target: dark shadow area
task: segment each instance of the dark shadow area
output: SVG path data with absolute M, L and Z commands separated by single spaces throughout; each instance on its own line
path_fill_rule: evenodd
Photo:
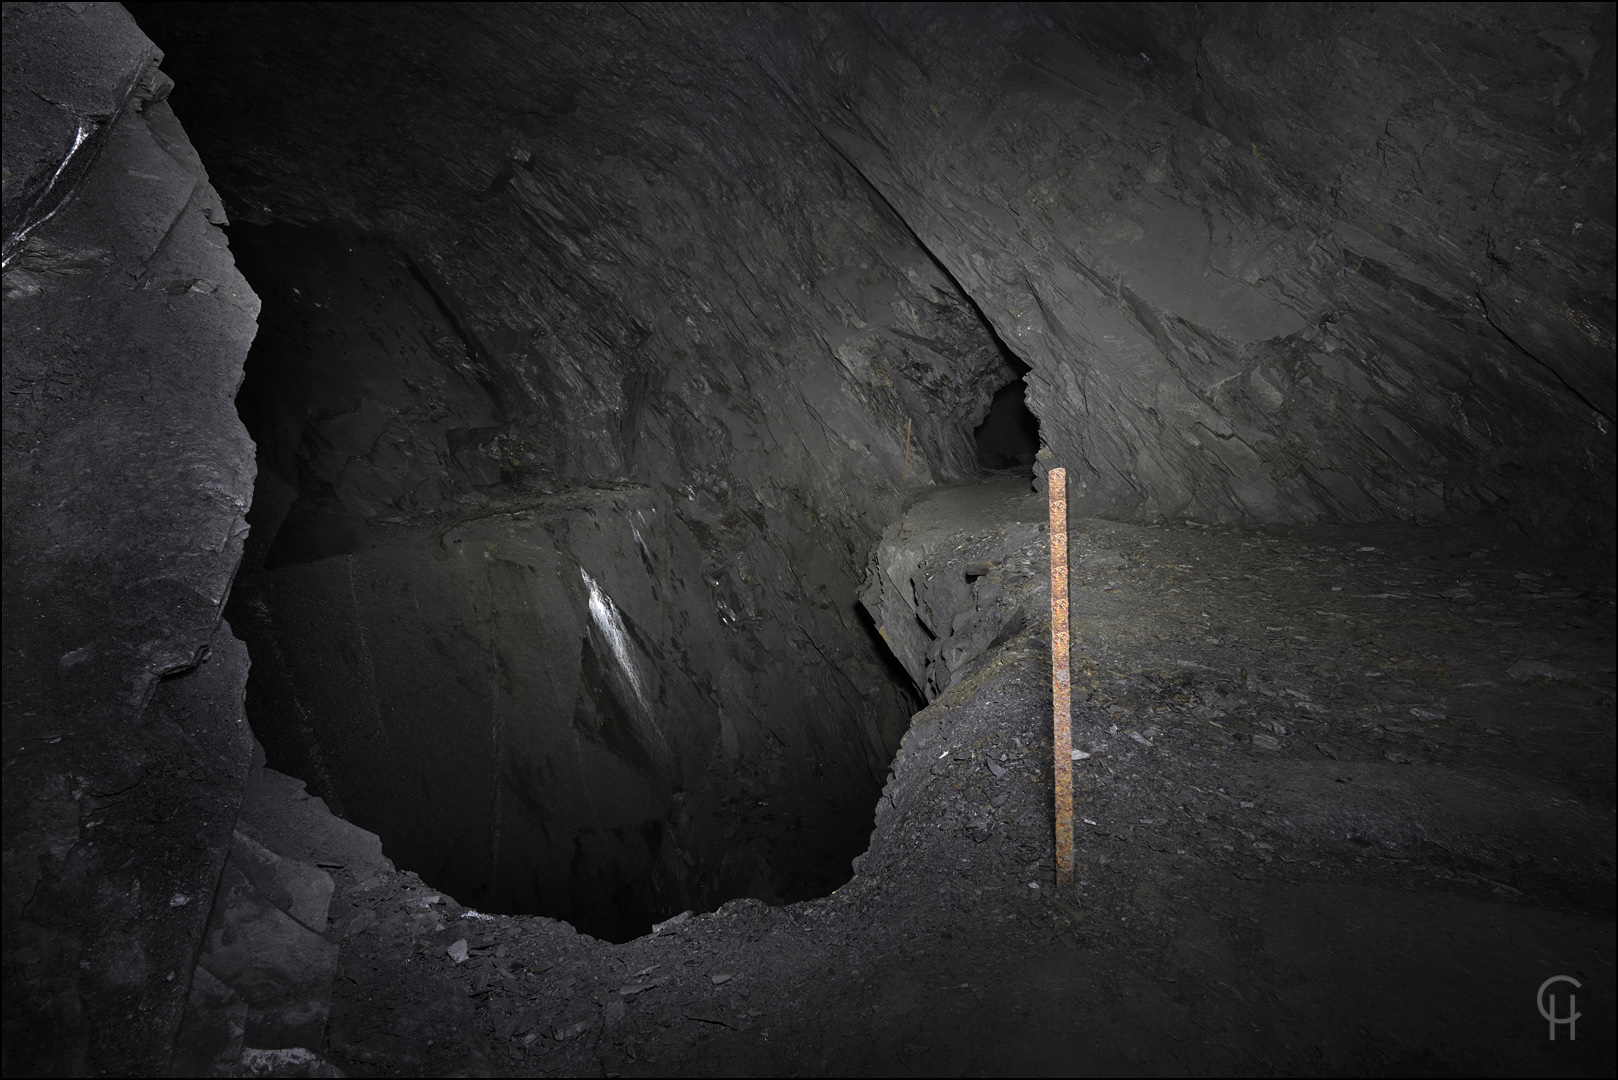
M 987 418 L 974 432 L 979 464 L 983 469 L 994 470 L 1031 467 L 1034 462 L 1040 443 L 1038 419 L 1027 406 L 1025 398 L 1026 386 L 1023 378 L 1030 368 L 1008 352 L 1007 360 L 1018 373 L 1018 378 L 995 392 Z
M 739 896 L 781 904 L 825 896 L 849 880 L 851 859 L 866 848 L 880 785 L 879 765 L 836 745 L 817 748 L 800 782 L 708 757 L 734 751 L 739 737 L 720 728 L 710 697 L 680 686 L 681 670 L 664 662 L 668 647 L 648 626 L 658 610 L 614 601 L 697 573 L 673 538 L 645 540 L 623 522 L 672 519 L 671 506 L 637 493 L 587 487 L 559 492 L 524 482 L 503 376 L 469 338 L 442 291 L 396 243 L 343 225 L 234 225 L 231 250 L 264 304 L 236 406 L 255 443 L 258 469 L 246 551 L 226 616 L 253 656 L 246 712 L 273 768 L 301 778 L 339 814 L 382 837 L 388 856 L 461 902 L 492 913 L 549 915 L 603 940 L 626 941 L 681 910 L 708 910 Z M 679 641 L 683 650 L 724 648 L 699 622 L 715 601 L 705 584 L 687 600 L 663 594 L 700 628 Z M 877 723 L 885 766 L 904 728 Z M 903 671 L 890 671 L 907 716 L 916 706 Z
M 364 550 L 377 542 L 368 521 L 449 509 L 457 495 L 500 486 L 504 473 L 489 445 L 507 410 L 500 379 L 408 256 L 385 239 L 338 224 L 256 226 L 240 222 L 231 228 L 232 250 L 243 273 L 259 292 L 264 307 L 236 406 L 256 444 L 259 467 L 243 569 L 271 569 Z
M 869 609 L 863 603 L 856 608 L 860 625 L 871 642 L 873 650 L 882 661 L 889 677 L 897 687 L 903 691 L 914 713 L 926 707 L 927 701 L 916 687 L 915 682 L 884 638 Z

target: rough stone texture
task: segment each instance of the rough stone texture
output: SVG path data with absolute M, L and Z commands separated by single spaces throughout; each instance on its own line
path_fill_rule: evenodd
M 1071 523 L 1074 735 L 1077 882 L 1052 889 L 1049 625 L 1037 620 L 963 664 L 963 678 L 915 716 L 886 787 L 857 877 L 826 898 L 780 907 L 737 898 L 711 913 L 686 913 L 627 943 L 602 943 L 556 920 L 473 912 L 410 872 L 334 874 L 333 933 L 342 943 L 324 1059 L 352 1075 L 886 1075 L 900 1071 L 926 1075 L 1611 1075 L 1615 1058 L 1613 988 L 1613 561 L 1455 529 L 1375 526 L 1246 530 L 1075 519 Z M 1023 557 L 1006 539 L 1045 511 L 1043 500 L 991 486 L 937 492 L 905 515 L 906 534 L 879 561 L 907 564 L 906 547 L 930 552 L 901 583 L 921 583 L 940 626 L 1013 612 L 985 594 L 1049 588 L 1043 570 L 1016 584 Z M 1578 1039 L 1550 1042 L 1532 995 L 1553 971 L 1580 978 Z M 970 591 L 950 587 L 980 562 L 996 563 Z
M 238 828 L 247 836 L 279 856 L 316 867 L 347 868 L 356 875 L 368 868 L 392 868 L 377 836 L 333 815 L 323 800 L 308 793 L 302 781 L 265 767 L 260 755 L 249 777 Z
M 8 266 L 29 234 L 63 205 L 93 165 L 133 94 L 160 99 L 169 81 L 156 67 L 162 54 L 140 33 L 131 33 L 129 16 L 115 4 L 81 4 L 66 12 L 57 4 L 7 3 L 4 10 L 7 47 L 3 62 L 5 84 L 18 92 L 7 94 L 2 107 L 5 132 L 0 190 L 0 225 L 4 232 L 3 257 Z
M 1604 8 L 1225 11 L 1036 8 L 521 8 L 462 4 L 455 8 L 135 6 L 184 74 L 181 97 L 235 207 L 246 265 L 272 299 L 242 406 L 261 442 L 256 534 L 234 616 L 263 662 L 253 701 L 270 754 L 364 825 L 399 839 L 401 860 L 473 903 L 556 912 L 612 936 L 725 893 L 800 896 L 839 865 L 781 867 L 774 832 L 748 813 L 767 786 L 821 837 L 788 852 L 836 851 L 842 810 L 873 792 L 906 708 L 853 601 L 866 553 L 907 488 L 976 472 L 971 436 L 994 390 L 1024 370 L 1047 450 L 1039 465 L 1070 468 L 1076 513 L 1224 521 L 1461 521 L 1496 511 L 1534 535 L 1555 541 L 1611 532 L 1612 142 L 1597 53 L 1611 37 Z M 1494 182 L 1529 158 L 1559 177 L 1557 200 L 1526 199 Z M 621 654 L 593 618 L 591 580 L 626 627 Z M 1500 253 L 1528 228 L 1555 273 Z M 1293 42 L 1322 76 L 1297 95 Z M 1501 312 L 1567 309 L 1536 330 Z M 576 784 L 612 808 L 581 813 Z M 589 871 L 609 852 L 625 879 Z
M 317 1047 L 323 1041 L 327 1016 L 330 983 L 336 968 L 338 948 L 271 901 L 244 872 L 233 853 L 225 865 L 211 921 L 197 963 L 238 994 L 246 1005 L 244 1041 L 255 1048 Z
M 755 889 L 715 851 L 807 853 L 869 805 L 907 706 L 853 600 L 873 542 L 915 489 L 976 472 L 970 431 L 1022 360 L 1051 465 L 1075 472 L 1076 510 L 1146 520 L 1459 522 L 1494 514 L 1540 541 L 1613 537 L 1613 7 L 676 7 L 191 5 L 139 11 L 185 67 L 200 136 L 280 297 L 267 389 L 244 404 L 265 433 L 253 579 L 242 590 L 282 748 L 357 816 L 421 812 L 377 773 L 433 752 L 471 844 L 468 874 L 520 896 L 497 868 L 580 848 L 586 823 L 557 814 L 596 778 L 642 868 L 666 857 L 666 887 L 620 908 L 600 881 L 576 907 L 622 932 L 661 907 Z M 198 1071 L 355 1069 L 613 1071 L 941 1071 L 1612 1071 L 1611 1026 L 1554 1059 L 1522 992 L 1550 970 L 1611 970 L 1611 672 L 1593 671 L 1612 592 L 1525 587 L 1527 617 L 1479 622 L 1446 614 L 1491 604 L 1459 585 L 1401 608 L 1322 612 L 1306 588 L 1273 607 L 1227 593 L 1212 607 L 1312 628 L 1331 648 L 1261 639 L 1209 657 L 1203 684 L 1152 673 L 1173 635 L 1174 571 L 1075 612 L 1131 640 L 1095 646 L 1120 672 L 1084 708 L 1092 752 L 1135 772 L 1094 782 L 1093 892 L 1048 901 L 1025 887 L 1045 857 L 1037 629 L 999 641 L 1017 610 L 1003 567 L 970 587 L 923 541 L 921 558 L 878 556 L 876 611 L 909 619 L 908 675 L 937 697 L 901 755 L 860 880 L 823 904 L 773 910 L 741 901 L 614 949 L 552 921 L 483 919 L 384 866 L 375 837 L 336 829 L 365 872 L 331 868 L 343 943 L 325 1047 L 251 1045 L 314 1039 L 332 954 L 313 929 L 316 892 L 231 874 L 217 915 L 289 946 L 246 955 L 190 982 L 195 1024 L 171 1064 Z M 246 658 L 219 616 L 239 553 L 251 462 L 230 405 L 257 307 L 219 239 L 223 211 L 167 105 L 154 47 L 111 5 L 5 7 L 4 1071 L 22 1073 L 163 1072 L 233 825 L 285 861 L 327 859 L 324 806 L 266 770 L 254 784 L 293 808 L 262 830 L 235 815 L 249 739 L 239 708 Z M 1412 659 L 1385 658 L 1410 684 L 1337 678 L 1367 643 L 1333 639 L 1344 616 L 1384 643 L 1396 628 L 1476 665 L 1470 691 Z M 989 562 L 1031 557 L 1014 521 L 962 547 Z M 523 770 L 567 753 L 603 763 L 548 787 Z M 1598 576 L 1517 552 L 1517 581 Z M 1306 704 L 1366 716 L 1298 741 Z M 1414 554 L 1355 573 L 1437 577 Z M 1139 553 L 1098 549 L 1093 573 L 1123 572 Z M 1470 939 L 1504 943 L 1466 970 L 1453 963 Z M 1295 696 L 1246 677 L 1262 659 Z M 640 754 L 670 717 L 669 751 Z M 766 793 L 793 813 L 751 816 Z
M 390 10 L 244 6 L 219 19 L 187 9 L 135 9 L 199 92 L 184 103 L 242 218 L 274 223 L 238 231 L 245 265 L 269 299 L 242 403 L 259 441 L 264 499 L 233 612 L 261 664 L 251 690 L 254 721 L 274 763 L 303 776 L 340 811 L 386 836 L 396 858 L 471 904 L 555 913 L 607 937 L 643 932 L 655 919 L 737 895 L 790 898 L 819 894 L 844 879 L 913 699 L 893 681 L 854 596 L 869 546 L 910 488 L 977 472 L 973 430 L 1014 371 L 978 314 L 875 195 L 721 29 L 731 16 L 709 9 L 682 28 L 664 10 L 479 8 Z M 670 34 L 708 38 L 690 57 L 668 48 Z M 357 84 L 351 57 L 380 58 Z
M 734 895 L 813 895 L 836 887 L 869 824 L 871 780 L 882 773 L 898 731 L 845 679 L 830 703 L 817 701 L 816 671 L 793 667 L 791 643 L 843 630 L 834 616 L 809 607 L 792 633 L 764 622 L 769 612 L 802 600 L 806 588 L 786 557 L 755 547 L 745 568 L 770 586 L 713 588 L 717 562 L 687 531 L 702 509 L 666 492 L 625 485 L 620 489 L 572 491 L 430 530 L 381 528 L 374 548 L 247 577 L 238 591 L 253 642 L 273 643 L 255 674 L 249 704 L 255 718 L 297 717 L 301 724 L 278 735 L 283 758 L 360 822 L 385 833 L 390 855 L 468 903 L 493 910 L 553 912 L 602 937 L 633 935 L 677 910 L 715 906 Z M 792 790 L 804 771 L 817 779 L 811 791 Z M 760 516 L 782 519 L 779 508 L 759 507 Z
M 776 40 L 811 41 L 821 65 L 796 63 L 791 85 L 843 153 L 876 186 L 1028 365 L 1029 402 L 1057 459 L 1072 469 L 1078 510 L 1148 520 L 1183 517 L 1214 521 L 1461 521 L 1495 508 L 1532 534 L 1560 541 L 1613 531 L 1614 295 L 1613 6 L 1549 5 L 1527 8 L 1086 5 L 998 9 L 994 18 L 966 8 L 805 9 Z
M 9 1074 L 137 1073 L 163 1068 L 178 1023 L 194 956 L 235 817 L 251 742 L 241 709 L 248 657 L 220 616 L 240 552 L 253 475 L 250 445 L 232 405 L 258 302 L 234 268 L 219 229 L 222 207 L 163 95 L 170 83 L 155 67 L 159 53 L 116 4 L 17 4 L 5 8 L 4 543 L 4 1069 Z M 74 132 L 94 130 L 72 155 Z
M 1495 514 L 1550 542 L 1612 533 L 1612 136 L 1609 9 L 1153 9 L 811 7 L 390 9 L 243 5 L 208 11 L 136 6 L 185 69 L 195 124 L 237 205 L 249 266 L 275 297 L 243 406 L 262 442 L 259 529 L 236 617 L 267 664 L 254 692 L 271 754 L 367 826 L 407 837 L 401 859 L 470 899 L 514 911 L 533 902 L 608 934 L 729 890 L 792 896 L 770 854 L 775 838 L 733 812 L 759 778 L 801 807 L 873 786 L 903 712 L 852 600 L 865 552 L 906 486 L 973 473 L 970 434 L 994 389 L 1024 365 L 1048 456 L 1071 470 L 1075 511 L 1146 520 L 1455 522 Z M 601 720 L 604 685 L 658 666 L 656 700 L 690 728 L 652 755 L 651 700 L 627 689 L 624 742 Z M 587 586 L 583 565 L 640 643 L 591 674 Z M 727 868 L 670 854 L 653 812 L 758 855 Z M 614 809 L 607 832 L 590 837 L 566 782 L 537 781 L 570 756 Z M 586 551 L 551 496 L 602 485 L 635 484 L 641 501 L 603 495 L 582 535 L 610 538 Z M 639 893 L 557 869 L 555 855 L 580 846 L 638 868 Z M 473 517 L 485 531 L 477 578 L 463 578 L 444 530 Z M 462 831 L 545 838 L 522 853 L 448 842 Z M 518 613 L 539 576 L 552 619 Z M 538 552 L 506 567 L 501 542 Z M 724 642 L 707 656 L 685 656 L 690 641 Z
M 170 1064 L 173 1075 L 185 1077 L 224 1076 L 240 1059 L 246 1027 L 247 1006 L 237 993 L 200 966 L 193 970 L 183 1021 L 177 1033 Z
M 310 864 L 278 855 L 238 829 L 233 837 L 230 860 L 243 876 L 266 901 L 317 934 L 324 932 L 333 885 L 329 874 Z
M 878 626 L 878 631 L 925 700 L 930 701 L 957 683 L 984 653 L 1050 615 L 1048 523 L 1043 502 L 1029 501 L 1026 479 L 1018 476 L 970 487 L 948 489 L 924 500 L 884 532 L 862 582 L 861 602 Z M 963 559 L 962 545 L 971 540 L 975 558 Z
M 337 879 L 364 892 L 365 883 L 393 870 L 376 836 L 332 815 L 321 800 L 309 796 L 301 782 L 264 767 L 263 749 L 255 744 L 241 809 L 192 978 L 184 1016 L 169 1065 L 173 1074 L 184 1076 L 342 1076 L 323 1059 L 342 935 L 329 932 L 328 919 Z

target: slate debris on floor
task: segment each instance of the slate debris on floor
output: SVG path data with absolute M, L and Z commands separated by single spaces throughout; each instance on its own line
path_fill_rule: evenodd
M 553 919 L 479 914 L 384 861 L 368 835 L 332 818 L 333 884 L 323 941 L 338 950 L 322 1047 L 233 1046 L 241 1075 L 459 1075 L 734 1075 L 1139 1072 L 1435 1072 L 1611 1074 L 1613 974 L 1612 576 L 1608 567 L 1413 530 L 1302 530 L 1287 534 L 1075 522 L 1075 711 L 1078 882 L 1055 889 L 1051 847 L 1048 622 L 1029 624 L 967 662 L 912 723 L 877 812 L 877 827 L 853 881 L 823 900 L 784 907 L 737 899 L 710 913 L 683 913 L 623 946 L 596 941 Z M 1029 516 L 1009 487 L 919 510 L 905 539 L 929 551 L 906 572 L 946 582 L 970 561 L 1011 562 L 1038 587 L 1036 551 L 1007 556 L 1003 515 Z M 1582 981 L 1580 1040 L 1550 1045 L 1531 995 L 1542 979 L 1564 970 Z M 265 769 L 243 816 L 313 824 L 325 811 L 295 783 Z M 1025 610 L 1015 590 L 988 589 L 967 621 L 922 587 L 940 627 L 1010 619 Z M 201 973 L 191 992 L 198 1011 L 241 1027 L 243 1007 Z M 1441 595 L 1462 581 L 1473 602 Z

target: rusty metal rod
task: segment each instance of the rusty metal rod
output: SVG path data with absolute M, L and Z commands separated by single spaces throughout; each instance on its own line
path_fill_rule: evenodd
M 1055 818 L 1056 879 L 1059 888 L 1071 885 L 1073 878 L 1073 809 L 1070 645 L 1066 471 L 1061 467 L 1048 472 L 1050 537 L 1053 691 L 1053 763 Z

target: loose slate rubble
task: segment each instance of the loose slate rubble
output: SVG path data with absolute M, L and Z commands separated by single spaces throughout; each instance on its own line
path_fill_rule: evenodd
M 1128 525 L 1091 519 L 1073 523 L 1075 705 L 1077 884 L 1065 891 L 1053 884 L 1047 624 L 1031 624 L 963 664 L 957 680 L 913 719 L 854 880 L 823 901 L 779 907 L 737 899 L 710 913 L 681 913 L 641 939 L 610 946 L 551 919 L 481 915 L 382 861 L 334 868 L 328 937 L 340 951 L 319 1067 L 352 1074 L 632 1075 L 848 1073 L 908 1069 L 981 1073 L 1080 1071 L 1359 1072 L 1409 1068 L 1600 1073 L 1613 1061 L 1612 1027 L 1587 1011 L 1579 1042 L 1552 1045 L 1522 1003 L 1551 968 L 1584 972 L 1594 990 L 1612 950 L 1612 792 L 1614 581 L 1608 562 L 1428 531 L 1317 528 L 1287 533 Z M 917 506 L 873 560 L 873 575 L 909 550 L 927 550 L 904 579 L 945 627 L 958 624 L 941 600 L 966 563 L 1003 546 L 1030 503 L 1025 481 L 941 494 Z M 325 810 L 267 769 L 258 790 L 313 823 Z M 1579 682 L 1510 683 L 1524 644 Z M 216 1031 L 241 1014 L 203 979 L 192 997 Z M 1021 593 L 991 587 L 974 617 L 1003 623 L 1022 610 Z M 1551 605 L 1516 599 L 1516 572 L 1574 594 Z M 1458 610 L 1437 586 L 1464 579 L 1479 605 Z M 1391 603 L 1378 595 L 1392 580 L 1413 598 Z M 1085 573 L 1087 552 L 1123 555 Z

